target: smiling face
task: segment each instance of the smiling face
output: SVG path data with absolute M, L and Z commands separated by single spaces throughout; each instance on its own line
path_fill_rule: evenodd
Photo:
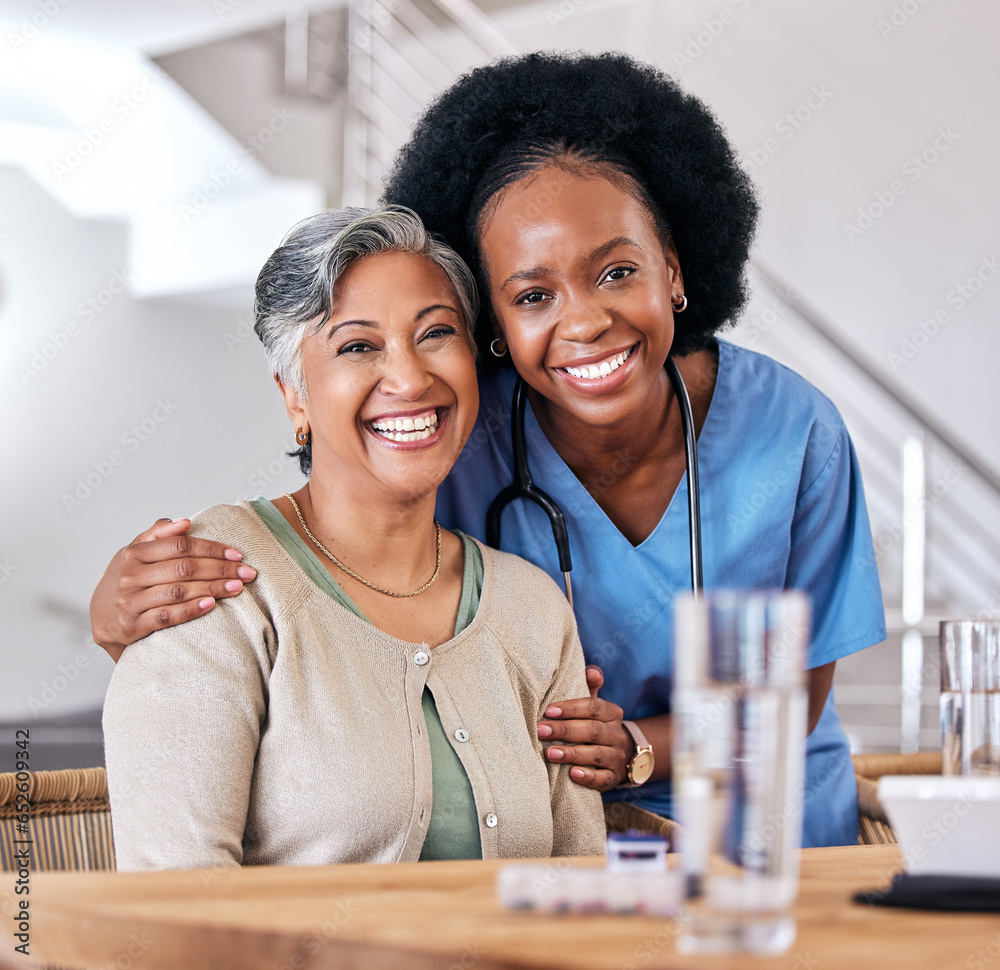
M 673 340 L 672 298 L 679 301 L 684 288 L 675 249 L 660 238 L 652 214 L 636 197 L 597 173 L 574 174 L 552 164 L 503 190 L 483 217 L 479 237 L 480 254 L 487 274 L 492 311 L 518 371 L 540 397 L 539 404 L 552 417 L 567 416 L 592 426 L 610 426 L 632 417 L 668 392 L 664 364 Z
M 293 425 L 311 431 L 314 481 L 360 490 L 354 493 L 369 500 L 383 489 L 390 500 L 403 502 L 425 496 L 447 476 L 472 429 L 478 410 L 478 390 L 473 352 L 459 302 L 443 271 L 425 256 L 396 252 L 366 256 L 349 266 L 335 284 L 330 318 L 318 332 L 310 330 L 301 347 L 307 401 L 286 385 L 280 385 Z

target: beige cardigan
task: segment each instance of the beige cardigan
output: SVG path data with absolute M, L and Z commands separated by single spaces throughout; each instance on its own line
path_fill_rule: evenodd
M 417 861 L 432 809 L 432 768 L 421 701 L 425 683 L 432 693 L 446 733 L 466 769 L 475 797 L 484 859 L 603 853 L 604 826 L 600 795 L 569 780 L 567 768 L 545 763 L 534 725 L 552 701 L 586 695 L 584 663 L 572 612 L 556 585 L 541 570 L 514 556 L 483 547 L 484 581 L 478 613 L 464 632 L 434 649 L 392 638 L 339 605 L 306 576 L 248 504 L 213 506 L 194 517 L 192 532 L 239 548 L 259 576 L 239 597 L 220 601 L 208 615 L 153 634 L 127 649 L 113 675 L 104 710 L 106 758 L 118 868 L 122 870 L 239 865 Z

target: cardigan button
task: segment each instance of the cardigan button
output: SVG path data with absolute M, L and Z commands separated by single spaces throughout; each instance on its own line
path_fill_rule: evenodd
M 429 661 L 430 657 L 425 651 L 419 651 L 413 655 L 413 660 L 416 665 L 421 666 L 426 665 Z
M 463 743 L 467 742 L 469 740 L 470 736 L 468 731 L 460 728 L 461 729 L 456 730 L 454 735 L 457 741 Z
M 496 827 L 498 822 L 498 818 L 496 814 L 491 812 L 486 815 L 485 820 L 486 825 L 491 828 Z

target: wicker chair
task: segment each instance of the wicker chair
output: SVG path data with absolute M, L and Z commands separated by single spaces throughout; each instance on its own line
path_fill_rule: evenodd
M 914 754 L 874 754 L 853 756 L 858 792 L 859 844 L 897 844 L 897 839 L 877 794 L 877 780 L 885 775 L 933 775 L 941 773 L 942 761 L 940 752 L 922 752 Z M 672 845 L 680 828 L 676 823 L 624 801 L 609 802 L 604 805 L 607 832 L 635 830 L 661 835 Z
M 897 844 L 897 838 L 889 823 L 885 810 L 878 797 L 877 790 L 877 780 L 886 775 L 930 775 L 941 774 L 942 762 L 941 752 L 921 752 L 913 754 L 874 754 L 853 756 L 858 792 L 859 828 L 859 844 Z
M 604 808 L 606 827 L 608 833 L 634 831 L 658 835 L 664 838 L 671 848 L 675 848 L 675 837 L 681 830 L 678 823 L 625 801 L 606 802 Z
M 34 871 L 73 870 L 115 870 L 110 810 L 105 768 L 92 768 L 29 772 L 31 867 Z M 17 785 L 15 773 L 1 773 L 0 778 L 0 869 L 7 871 L 15 870 L 15 840 L 25 836 L 18 833 L 18 823 L 15 816 Z

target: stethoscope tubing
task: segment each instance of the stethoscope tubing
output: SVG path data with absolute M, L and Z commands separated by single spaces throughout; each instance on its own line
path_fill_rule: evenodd
M 700 504 L 700 485 L 697 449 L 697 439 L 690 399 L 682 377 L 672 357 L 668 356 L 665 366 L 674 388 L 679 407 L 684 441 L 686 467 L 688 478 L 688 510 L 692 592 L 696 597 L 700 595 L 704 588 Z
M 566 595 L 571 607 L 573 603 L 570 575 L 572 563 L 568 532 L 562 510 L 550 496 L 534 484 L 528 464 L 525 430 L 525 415 L 527 400 L 527 385 L 519 375 L 513 393 L 511 412 L 511 431 L 514 466 L 514 481 L 496 496 L 487 511 L 487 544 L 495 548 L 500 546 L 500 523 L 502 512 L 506 505 L 518 498 L 525 498 L 538 504 L 549 519 L 558 553 L 559 567 L 563 574 Z
M 487 544 L 495 548 L 500 548 L 501 518 L 503 509 L 511 502 L 519 498 L 529 499 L 542 508 L 550 523 L 557 549 L 560 570 L 563 574 L 566 596 L 572 608 L 573 602 L 571 579 L 572 561 L 567 526 L 561 508 L 548 494 L 534 484 L 528 464 L 525 425 L 527 385 L 519 375 L 513 393 L 511 412 L 511 434 L 515 480 L 495 497 L 487 512 L 486 533 Z M 688 510 L 692 591 L 697 597 L 703 589 L 702 546 L 700 519 L 700 485 L 698 471 L 697 442 L 689 395 L 680 373 L 672 357 L 668 357 L 665 366 L 678 402 L 683 433 L 688 484 Z

